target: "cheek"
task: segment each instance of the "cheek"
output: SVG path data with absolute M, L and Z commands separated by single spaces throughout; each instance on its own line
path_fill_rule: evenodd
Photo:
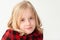
M 32 26 L 36 26 L 36 24 L 35 20 L 32 20 L 30 21 Z
M 19 28 L 23 30 L 24 28 L 24 24 L 22 22 L 19 26 Z

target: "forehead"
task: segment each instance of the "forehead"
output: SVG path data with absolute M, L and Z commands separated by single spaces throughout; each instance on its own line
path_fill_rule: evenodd
M 30 9 L 28 8 L 26 9 L 22 9 L 19 11 L 19 15 L 23 17 L 25 17 L 34 16 L 34 12 Z

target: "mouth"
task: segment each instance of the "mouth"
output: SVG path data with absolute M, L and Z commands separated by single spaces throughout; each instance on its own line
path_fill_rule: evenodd
M 28 27 L 30 28 L 24 28 L 27 29 L 32 29 L 32 27 Z

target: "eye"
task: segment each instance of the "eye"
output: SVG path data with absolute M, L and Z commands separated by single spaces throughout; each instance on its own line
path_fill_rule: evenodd
M 30 17 L 30 19 L 33 19 L 33 17 Z
M 24 19 L 21 19 L 21 21 L 24 21 Z

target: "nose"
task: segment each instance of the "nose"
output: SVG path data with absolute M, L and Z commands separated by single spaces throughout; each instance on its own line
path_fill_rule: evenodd
M 26 25 L 30 25 L 30 21 L 28 20 L 26 20 Z

